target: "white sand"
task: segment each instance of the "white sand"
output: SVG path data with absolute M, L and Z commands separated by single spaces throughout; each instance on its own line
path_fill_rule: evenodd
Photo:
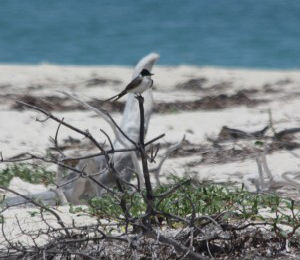
M 299 94 L 300 78 L 299 70 L 288 71 L 280 70 L 264 70 L 230 69 L 207 67 L 183 66 L 171 67 L 157 66 L 153 69 L 155 85 L 154 95 L 156 102 L 176 102 L 194 100 L 208 94 L 202 91 L 181 90 L 174 87 L 178 84 L 194 78 L 207 78 L 203 88 L 226 82 L 231 86 L 216 92 L 230 95 L 244 89 L 256 89 L 261 90 L 265 84 L 269 84 L 278 92 L 252 95 L 258 99 L 266 99 L 270 101 L 253 107 L 238 106 L 220 110 L 207 110 L 185 111 L 175 113 L 153 114 L 151 121 L 147 138 L 151 138 L 166 132 L 165 142 L 176 142 L 185 134 L 188 141 L 197 144 L 206 143 L 206 136 L 216 136 L 223 125 L 249 131 L 258 130 L 268 124 L 268 108 L 272 110 L 275 127 L 279 130 L 290 127 L 299 127 L 300 118 L 299 114 L 300 108 Z M 14 94 L 28 94 L 41 97 L 49 95 L 63 96 L 55 90 L 62 90 L 75 93 L 84 100 L 90 100 L 91 98 L 106 99 L 124 87 L 131 78 L 132 68 L 115 66 L 60 66 L 44 64 L 35 66 L 0 65 L 0 83 L 1 95 Z M 48 121 L 42 124 L 34 120 L 38 114 L 32 111 L 21 111 L 11 110 L 14 99 L 9 97 L 0 104 L 0 117 L 1 121 L 0 136 L 0 150 L 5 158 L 27 151 L 42 153 L 50 146 L 49 136 L 54 136 L 58 123 Z M 189 170 L 198 173 L 200 178 L 216 180 L 228 180 L 238 169 L 244 174 L 252 174 L 257 172 L 254 160 L 247 162 L 239 162 L 227 164 L 203 165 Z M 56 112 L 54 113 L 82 129 L 89 129 L 100 142 L 104 140 L 99 131 L 100 127 L 111 134 L 109 127 L 101 118 L 94 117 L 90 111 Z M 288 152 L 282 151 L 268 157 L 268 161 L 276 176 L 287 170 L 294 171 L 299 169 L 299 160 Z M 179 158 L 168 161 L 164 168 L 171 172 L 182 172 L 185 164 L 190 158 Z M 86 86 L 87 81 L 96 78 L 121 81 L 116 84 L 109 82 L 100 86 Z M 80 136 L 63 127 L 61 128 L 59 141 L 69 137 L 82 139 Z M 115 116 L 118 122 L 121 115 L 117 114 Z M 280 169 L 276 166 L 279 161 Z

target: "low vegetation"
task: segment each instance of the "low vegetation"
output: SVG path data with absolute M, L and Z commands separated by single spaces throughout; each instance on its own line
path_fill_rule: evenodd
M 7 187 L 12 179 L 14 177 L 18 177 L 24 181 L 34 184 L 43 184 L 47 186 L 54 181 L 55 177 L 55 173 L 51 171 L 45 169 L 44 167 L 26 163 L 19 163 L 17 164 L 7 165 L 5 168 L 0 170 L 0 186 L 2 186 Z
M 275 194 L 256 194 L 246 191 L 242 185 L 233 183 L 227 184 L 201 183 L 195 180 L 177 178 L 173 176 L 169 179 L 169 184 L 165 184 L 152 190 L 155 197 L 155 208 L 158 212 L 152 219 L 152 225 L 158 230 L 168 230 L 172 232 L 179 232 L 183 236 L 176 239 L 182 243 L 190 236 L 189 223 L 184 220 L 190 221 L 193 217 L 194 225 L 194 235 L 193 246 L 196 251 L 208 256 L 222 259 L 229 256 L 234 257 L 246 257 L 245 253 L 250 257 L 260 256 L 271 257 L 278 256 L 287 251 L 299 252 L 300 230 L 300 204 L 291 199 L 281 197 Z M 122 209 L 117 197 L 107 194 L 100 198 L 95 197 L 87 201 L 87 206 L 70 206 L 70 213 L 87 215 L 100 219 L 105 219 L 117 224 L 119 230 L 132 229 L 132 226 L 126 226 L 125 220 Z M 8 185 L 10 179 L 16 176 L 35 184 L 39 183 L 48 184 L 53 180 L 53 173 L 43 168 L 26 164 L 16 164 L 1 171 L 1 185 Z M 137 193 L 129 189 L 124 196 L 130 216 L 138 218 L 146 212 L 147 206 L 143 197 L 143 193 Z M 149 251 L 154 241 L 143 240 L 143 245 L 138 249 L 140 256 L 148 258 L 154 253 Z M 157 253 L 164 253 L 161 259 L 172 259 L 172 250 L 161 247 L 156 247 Z M 89 235 L 87 233 L 79 235 L 84 239 L 88 239 Z M 112 250 L 117 245 L 110 244 Z M 201 229 L 202 234 L 196 232 Z M 177 216 L 177 219 L 171 216 Z
M 174 228 L 180 221 L 169 221 L 167 214 L 175 215 L 183 218 L 187 216 L 192 216 L 193 211 L 199 216 L 222 216 L 224 221 L 236 223 L 251 222 L 264 225 L 269 225 L 271 230 L 283 238 L 294 238 L 300 239 L 300 204 L 291 199 L 281 197 L 276 194 L 257 194 L 251 193 L 245 190 L 243 185 L 229 184 L 202 183 L 192 180 L 181 179 L 173 177 L 169 184 L 160 186 L 153 191 L 157 198 L 155 208 L 164 213 L 158 217 L 159 224 L 164 224 Z M 110 219 L 118 219 L 122 214 L 122 210 L 118 202 L 113 196 L 107 194 L 101 198 L 97 197 L 90 199 L 88 202 L 89 207 L 85 208 L 75 206 L 70 208 L 72 213 L 87 213 L 92 216 Z M 141 195 L 133 192 L 128 192 L 126 196 L 130 204 L 129 212 L 131 216 L 137 217 L 146 212 L 146 205 L 144 200 Z M 160 196 L 176 186 L 180 187 L 160 200 Z

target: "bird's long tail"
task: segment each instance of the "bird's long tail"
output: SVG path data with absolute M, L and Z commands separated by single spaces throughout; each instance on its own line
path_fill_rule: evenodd
M 113 100 L 111 101 L 115 102 L 119 99 L 126 94 L 127 94 L 127 91 L 122 91 L 122 92 L 106 100 L 103 101 L 106 102 Z

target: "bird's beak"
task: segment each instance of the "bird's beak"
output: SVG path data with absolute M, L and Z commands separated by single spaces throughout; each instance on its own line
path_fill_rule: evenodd
M 150 73 L 150 76 L 155 75 L 152 73 Z

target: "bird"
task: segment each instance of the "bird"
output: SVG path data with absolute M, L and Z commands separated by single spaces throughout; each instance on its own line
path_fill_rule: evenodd
M 136 77 L 127 85 L 123 91 L 116 95 L 104 101 L 105 102 L 107 102 L 113 100 L 113 102 L 115 102 L 123 96 L 127 94 L 128 93 L 134 93 L 138 95 L 140 95 L 146 90 L 152 87 L 153 85 L 153 81 L 150 77 L 155 74 L 150 73 L 148 69 L 143 69 L 137 77 Z

